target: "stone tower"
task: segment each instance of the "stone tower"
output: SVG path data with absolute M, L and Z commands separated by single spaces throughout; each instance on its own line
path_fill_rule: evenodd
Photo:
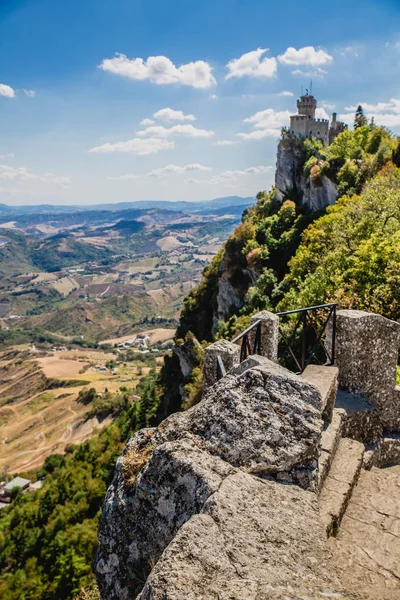
M 317 102 L 315 98 L 311 95 L 307 93 L 306 95 L 302 95 L 298 101 L 297 99 L 297 107 L 299 115 L 306 115 L 312 119 L 315 119 L 315 113 L 317 106 Z
M 314 137 L 320 140 L 326 145 L 331 143 L 339 133 L 343 132 L 348 127 L 344 123 L 337 121 L 336 113 L 333 113 L 331 126 L 329 126 L 329 120 L 322 118 L 315 118 L 317 106 L 317 101 L 314 96 L 308 93 L 308 89 L 306 95 L 302 95 L 297 102 L 297 106 L 298 114 L 290 116 L 290 126 L 289 133 L 295 136 L 309 138 Z

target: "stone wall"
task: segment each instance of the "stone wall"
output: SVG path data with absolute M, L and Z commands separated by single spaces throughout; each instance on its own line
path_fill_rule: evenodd
M 351 310 L 342 310 L 337 312 L 336 342 L 335 363 L 339 369 L 339 384 L 341 388 L 350 392 L 364 394 L 369 401 L 378 410 L 384 428 L 396 432 L 400 431 L 400 388 L 396 387 L 396 373 L 400 341 L 400 324 L 373 313 Z

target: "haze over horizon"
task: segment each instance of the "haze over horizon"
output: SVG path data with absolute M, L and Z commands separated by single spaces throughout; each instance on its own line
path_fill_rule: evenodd
M 57 4 L 48 0 L 11 0 L 0 8 L 0 35 L 3 51 L 0 57 L 0 202 L 11 205 L 32 204 L 96 204 L 145 200 L 194 201 L 234 195 L 247 197 L 272 186 L 277 142 L 282 126 L 288 124 L 290 114 L 296 112 L 296 98 L 313 80 L 313 92 L 319 102 L 319 117 L 329 118 L 333 110 L 351 126 L 356 105 L 362 104 L 368 117 L 400 134 L 400 35 L 398 29 L 399 3 L 391 0 L 378 3 L 355 0 L 351 5 L 339 0 L 333 6 L 310 1 L 307 12 L 293 0 L 267 7 L 265 2 L 253 0 L 247 3 L 205 0 L 202 4 L 154 1 L 151 6 L 128 0 L 122 0 L 116 5 L 108 1 L 83 0 Z

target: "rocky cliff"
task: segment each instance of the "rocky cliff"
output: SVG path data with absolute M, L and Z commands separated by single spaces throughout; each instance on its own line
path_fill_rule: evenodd
M 103 600 L 139 600 L 225 599 L 250 600 L 314 598 L 331 597 L 344 600 L 336 575 L 329 566 L 330 554 L 312 488 L 320 441 L 322 397 L 315 387 L 266 359 L 250 360 L 212 387 L 200 403 L 188 411 L 171 416 L 155 429 L 141 430 L 131 439 L 117 465 L 115 475 L 104 502 L 95 567 Z M 303 486 L 287 484 L 296 481 Z
M 303 141 L 300 139 L 288 133 L 284 133 L 278 145 L 275 179 L 276 197 L 281 201 L 288 198 L 293 200 L 295 196 L 301 196 L 301 200 L 310 210 L 319 211 L 335 203 L 338 196 L 337 185 L 325 175 L 323 175 L 315 180 L 309 175 L 305 177 L 303 172 L 304 160 Z

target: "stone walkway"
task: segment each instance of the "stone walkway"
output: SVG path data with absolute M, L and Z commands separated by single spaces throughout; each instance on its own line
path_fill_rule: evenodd
M 380 469 L 374 468 L 370 471 L 362 470 L 359 481 L 341 524 L 339 535 L 335 538 L 330 538 L 341 581 L 347 591 L 359 594 L 366 600 L 400 600 L 400 465 L 390 468 Z

